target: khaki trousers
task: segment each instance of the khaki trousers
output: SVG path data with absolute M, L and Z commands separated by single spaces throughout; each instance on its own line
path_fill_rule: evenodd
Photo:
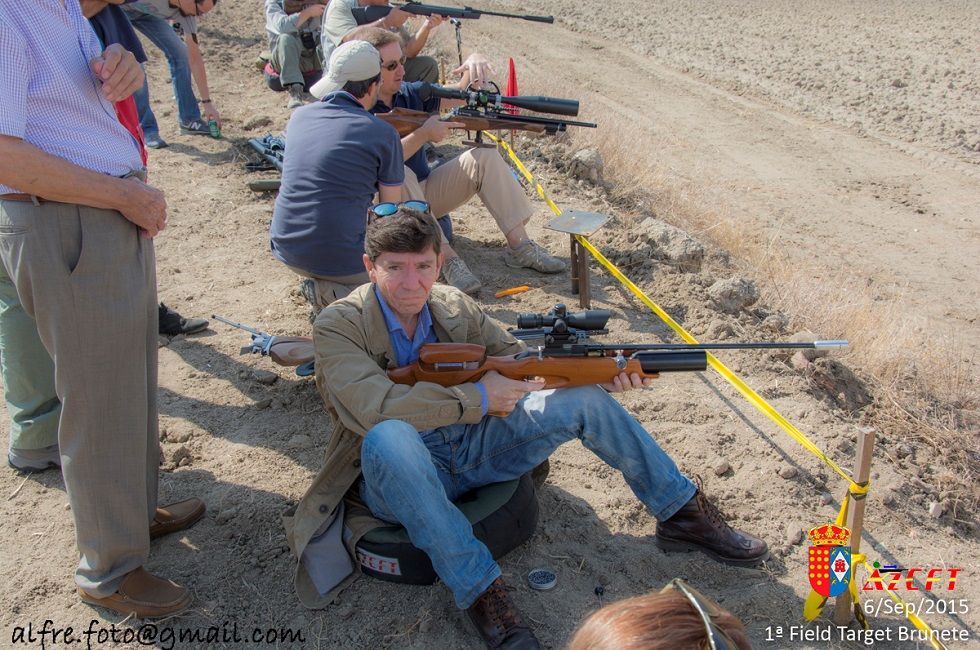
M 124 575 L 144 564 L 149 553 L 149 528 L 157 503 L 159 448 L 156 395 L 158 318 L 153 240 L 139 238 L 138 228 L 115 211 L 61 203 L 0 201 L 0 257 L 26 313 L 36 319 L 41 341 L 55 363 L 55 387 L 62 404 L 58 439 L 65 485 L 71 507 L 80 559 L 75 575 L 77 585 L 96 598 L 113 594 Z
M 496 149 L 474 148 L 439 166 L 421 183 L 409 168 L 405 167 L 405 183 L 403 187 L 403 200 L 413 199 L 429 201 L 432 214 L 438 218 L 456 209 L 475 196 L 479 197 L 502 233 L 506 234 L 516 226 L 526 224 L 535 212 L 522 187 Z

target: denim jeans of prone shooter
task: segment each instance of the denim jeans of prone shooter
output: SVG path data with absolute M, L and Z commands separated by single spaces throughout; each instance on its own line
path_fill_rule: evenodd
M 517 478 L 545 460 L 561 444 L 576 437 L 608 465 L 620 471 L 635 494 L 657 519 L 667 519 L 695 494 L 695 487 L 645 430 L 617 401 L 597 386 L 530 392 L 507 418 L 486 417 L 478 424 L 441 427 L 422 438 L 411 425 L 397 420 L 384 421 L 369 430 L 362 445 L 362 497 L 376 517 L 404 525 L 414 545 L 427 553 L 437 574 L 453 592 L 457 607 L 466 608 L 502 573 L 485 546 L 475 538 L 468 520 L 451 502 L 473 488 Z
M 126 13 L 135 28 L 162 51 L 168 62 L 180 122 L 185 123 L 200 119 L 201 115 L 193 88 L 191 72 L 186 45 L 175 32 L 169 22 L 148 14 Z M 145 134 L 159 134 L 159 127 L 150 106 L 148 82 L 144 81 L 142 88 L 133 93 L 140 121 L 140 125 Z

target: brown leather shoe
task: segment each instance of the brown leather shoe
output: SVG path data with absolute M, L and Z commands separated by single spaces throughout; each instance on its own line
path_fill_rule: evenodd
M 694 550 L 703 552 L 717 561 L 736 566 L 756 566 L 769 558 L 769 552 L 766 542 L 742 531 L 731 529 L 719 512 L 698 489 L 695 495 L 676 513 L 668 519 L 657 524 L 655 544 L 665 551 Z
M 116 592 L 104 598 L 97 598 L 89 595 L 80 588 L 76 590 L 84 602 L 110 609 L 125 615 L 132 615 L 142 618 L 158 618 L 173 615 L 187 608 L 193 599 L 190 591 L 171 582 L 154 576 L 141 566 L 125 576 Z
M 152 539 L 188 528 L 198 521 L 204 514 L 206 509 L 205 504 L 199 499 L 194 497 L 184 501 L 161 508 L 157 508 L 152 522 L 150 526 L 150 538 Z
M 535 650 L 540 648 L 539 642 L 518 612 L 508 593 L 507 588 L 502 579 L 498 577 L 471 605 L 466 611 L 468 616 L 489 648 L 509 650 Z

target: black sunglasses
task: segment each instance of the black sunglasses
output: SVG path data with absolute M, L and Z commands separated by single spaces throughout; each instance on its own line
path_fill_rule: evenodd
M 662 589 L 660 593 L 673 589 L 682 593 L 695 609 L 702 620 L 708 633 L 708 637 L 711 650 L 737 650 L 737 644 L 710 619 L 721 616 L 720 610 L 699 592 L 679 578 L 675 578 Z
M 384 69 L 388 71 L 394 71 L 400 65 L 404 65 L 407 60 L 407 55 L 403 55 L 397 60 L 386 63 L 382 63 L 381 66 Z

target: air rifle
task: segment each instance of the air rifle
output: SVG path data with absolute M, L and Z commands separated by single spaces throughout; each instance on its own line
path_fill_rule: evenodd
M 285 145 L 284 138 L 267 133 L 261 138 L 250 138 L 247 143 L 263 157 L 265 161 L 273 166 L 280 172 L 282 172 Z
M 496 93 L 484 88 L 475 88 L 471 86 L 464 90 L 449 88 L 425 82 L 419 87 L 419 94 L 423 101 L 435 97 L 465 101 L 465 105 L 453 108 L 441 119 L 453 122 L 462 122 L 466 131 L 477 131 L 476 140 L 465 143 L 477 146 L 493 146 L 484 144 L 481 131 L 499 129 L 522 130 L 552 135 L 566 131 L 568 126 L 596 128 L 595 123 L 566 120 L 550 117 L 513 114 L 507 111 L 505 104 L 533 111 L 568 116 L 577 116 L 580 103 L 576 100 L 539 96 L 502 96 L 494 83 Z M 422 111 L 396 108 L 390 112 L 376 114 L 394 127 L 402 138 L 421 126 L 430 116 Z
M 412 364 L 387 371 L 388 376 L 394 383 L 411 385 L 423 381 L 450 387 L 479 380 L 488 371 L 493 370 L 510 379 L 521 380 L 536 378 L 544 379 L 546 389 L 578 386 L 610 382 L 622 372 L 636 373 L 642 378 L 657 378 L 662 372 L 704 371 L 707 366 L 707 350 L 724 349 L 808 348 L 815 349 L 842 348 L 849 344 L 845 341 L 818 341 L 811 343 L 726 343 L 704 344 L 624 344 L 604 345 L 582 342 L 588 338 L 587 332 L 599 333 L 604 327 L 611 313 L 606 310 L 589 310 L 568 315 L 564 305 L 560 304 L 548 315 L 524 314 L 519 317 L 519 323 L 548 328 L 543 335 L 544 345 L 511 355 L 489 356 L 484 346 L 464 343 L 431 343 L 421 345 L 419 359 Z M 569 327 L 569 322 L 579 322 L 579 327 Z
M 252 336 L 252 343 L 241 348 L 240 354 L 259 354 L 270 357 L 279 366 L 296 367 L 296 375 L 307 376 L 313 374 L 314 351 L 311 337 L 295 337 L 273 336 L 252 328 L 212 314 L 212 318 L 232 326 L 249 332 Z
M 554 20 L 554 16 L 538 16 L 514 14 L 480 10 L 469 7 L 461 8 L 429 5 L 410 0 L 403 4 L 396 4 L 388 6 L 376 6 L 356 7 L 352 9 L 353 16 L 358 25 L 363 25 L 375 22 L 387 16 L 390 12 L 394 8 L 419 16 L 426 16 L 437 15 L 449 18 L 464 19 L 478 19 L 483 15 L 522 19 L 530 21 L 552 24 Z

